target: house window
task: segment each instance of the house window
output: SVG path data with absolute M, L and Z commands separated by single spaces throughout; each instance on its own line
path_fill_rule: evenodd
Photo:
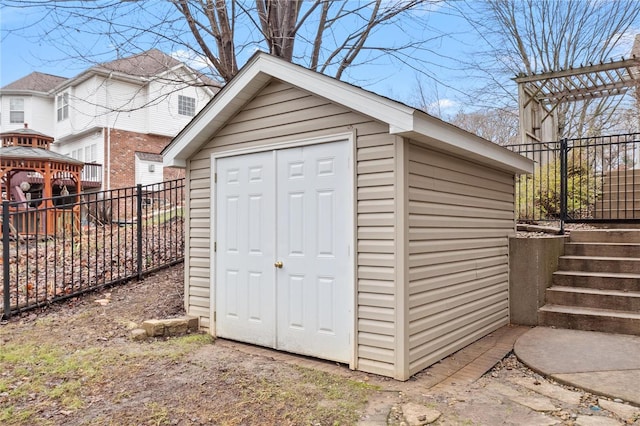
M 69 96 L 68 92 L 57 96 L 57 120 L 60 121 L 67 119 L 69 114 Z
M 87 145 L 84 149 L 84 161 L 87 163 L 95 163 L 97 159 L 97 147 L 96 143 L 88 146 Z
M 10 98 L 10 123 L 24 123 L 24 98 Z
M 195 98 L 179 95 L 178 98 L 178 112 L 180 115 L 193 116 L 195 115 Z

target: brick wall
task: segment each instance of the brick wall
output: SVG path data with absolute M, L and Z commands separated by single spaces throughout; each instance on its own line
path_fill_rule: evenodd
M 111 151 L 110 172 L 108 169 L 108 161 L 103 165 L 105 174 L 103 183 L 104 182 L 106 188 L 107 178 L 107 173 L 110 173 L 110 185 L 112 189 L 135 186 L 135 151 L 160 154 L 163 148 L 171 141 L 171 137 L 133 132 L 116 129 L 111 129 L 110 141 Z M 181 178 L 185 176 L 184 169 L 168 168 L 164 168 L 163 178 L 166 180 Z M 105 138 L 105 151 L 107 148 L 107 142 Z M 105 152 L 105 158 L 107 158 L 107 152 Z

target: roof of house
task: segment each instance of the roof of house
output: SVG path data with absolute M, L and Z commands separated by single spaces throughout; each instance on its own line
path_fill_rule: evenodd
M 406 137 L 429 146 L 501 169 L 519 173 L 533 171 L 533 161 L 415 108 L 384 97 L 358 87 L 283 60 L 262 52 L 257 52 L 238 73 L 163 150 L 164 162 L 167 166 L 186 167 L 186 161 L 206 143 L 248 102 L 273 79 L 280 80 L 384 123 L 388 124 L 390 134 Z
M 116 75 L 123 79 L 128 79 L 139 82 L 154 78 L 179 67 L 184 67 L 205 86 L 218 88 L 222 85 L 216 81 L 193 69 L 184 63 L 157 49 L 151 49 L 141 53 L 96 65 L 84 71 L 61 85 L 58 89 L 83 81 L 94 74 Z
M 67 78 L 39 72 L 32 72 L 30 74 L 4 86 L 1 90 L 14 90 L 25 91 L 48 92 L 63 82 L 67 80 Z
M 163 160 L 162 155 L 153 153 L 144 152 L 136 151 L 135 153 L 137 157 L 141 160 L 145 161 L 162 162 Z
M 191 72 L 204 86 L 218 88 L 222 85 L 220 83 L 193 69 L 184 63 L 157 49 L 152 49 L 138 54 L 99 64 L 91 67 L 72 78 L 62 77 L 38 72 L 34 72 L 1 88 L 4 91 L 31 91 L 46 94 L 80 82 L 97 73 L 117 73 L 123 78 L 150 78 L 162 74 L 182 65 Z
M 92 68 L 101 68 L 125 74 L 140 76 L 145 77 L 150 77 L 168 70 L 183 63 L 157 49 L 152 49 L 142 53 L 100 64 Z

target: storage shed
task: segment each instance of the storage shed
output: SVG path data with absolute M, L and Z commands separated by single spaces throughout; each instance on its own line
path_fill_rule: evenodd
M 352 368 L 403 380 L 509 322 L 508 295 L 508 237 L 514 234 L 514 175 L 532 170 L 532 161 L 418 110 L 354 86 L 259 52 L 172 141 L 163 152 L 165 166 L 186 167 L 186 206 L 185 306 L 188 313 L 199 317 L 201 326 L 213 335 L 348 364 Z

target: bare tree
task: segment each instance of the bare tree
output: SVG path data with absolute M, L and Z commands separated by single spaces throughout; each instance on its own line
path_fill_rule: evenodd
M 412 25 L 423 30 L 428 28 L 428 10 L 442 0 L 292 0 L 194 0 L 138 1 L 102 0 L 91 2 L 62 2 L 51 0 L 5 0 L 4 7 L 31 10 L 45 17 L 37 25 L 15 28 L 2 28 L 3 36 L 13 33 L 48 41 L 67 58 L 72 57 L 83 62 L 99 63 L 114 50 L 121 56 L 157 47 L 164 51 L 181 52 L 200 63 L 209 75 L 227 83 L 236 73 L 240 65 L 257 49 L 268 50 L 271 54 L 338 78 L 343 78 L 346 70 L 359 64 L 393 60 L 421 69 L 419 53 L 430 40 L 422 36 L 414 38 L 402 29 Z M 99 49 L 100 40 L 109 39 L 109 51 Z M 382 29 L 393 31 L 383 35 Z M 86 43 L 77 43 L 81 36 Z
M 461 128 L 476 134 L 488 140 L 503 146 L 512 145 L 518 143 L 518 116 L 517 111 L 511 111 L 499 109 L 492 109 L 473 112 L 460 111 L 450 119 L 451 123 Z
M 476 52 L 463 65 L 475 76 L 484 80 L 483 88 L 474 94 L 474 104 L 500 108 L 513 109 L 517 102 L 517 91 L 511 79 L 518 75 L 530 75 L 534 73 L 554 71 L 608 60 L 618 54 L 628 54 L 620 48 L 640 22 L 640 2 L 633 0 L 601 1 L 597 0 L 487 0 L 480 2 L 467 0 L 463 3 L 452 3 L 459 13 L 463 14 L 487 48 Z M 611 97 L 562 105 L 558 108 L 559 126 L 564 136 L 572 137 L 597 134 L 617 124 L 616 108 L 620 105 L 621 99 Z

